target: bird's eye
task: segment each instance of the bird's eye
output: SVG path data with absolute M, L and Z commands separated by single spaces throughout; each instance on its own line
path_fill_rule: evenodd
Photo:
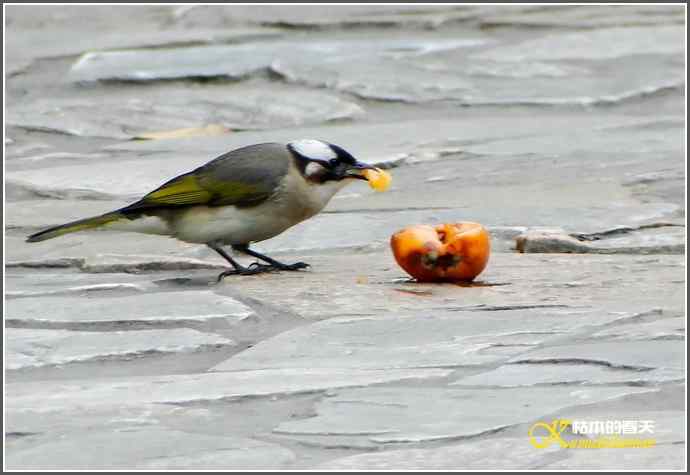
M 329 160 L 329 164 L 334 167 L 334 166 L 338 165 L 339 162 L 337 158 L 336 158 Z

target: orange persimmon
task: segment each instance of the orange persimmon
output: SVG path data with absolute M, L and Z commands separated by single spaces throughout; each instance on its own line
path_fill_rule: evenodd
M 449 281 L 470 281 L 483 271 L 488 261 L 490 253 L 490 240 L 489 233 L 481 224 L 470 222 L 448 223 L 435 226 L 427 225 L 416 225 L 408 227 L 394 234 L 391 238 L 391 247 L 397 263 L 409 274 L 420 282 Z
M 390 175 L 384 170 L 377 168 L 373 169 L 365 169 L 363 174 L 368 181 L 371 188 L 377 191 L 382 192 L 387 190 L 390 186 L 392 179 Z

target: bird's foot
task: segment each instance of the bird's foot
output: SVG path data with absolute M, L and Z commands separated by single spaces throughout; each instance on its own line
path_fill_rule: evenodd
M 308 268 L 310 265 L 304 262 L 299 262 L 291 264 L 286 264 L 278 263 L 266 265 L 266 267 L 273 268 L 274 270 L 291 271 L 295 271 Z M 262 265 L 262 264 L 255 263 L 255 264 Z
M 277 261 L 269 264 L 265 264 L 257 262 L 252 263 L 247 269 L 252 273 L 271 272 L 280 271 L 295 271 L 307 268 L 311 266 L 306 263 L 302 262 L 298 262 L 293 264 L 284 264 Z
M 220 282 L 224 278 L 231 275 L 254 275 L 268 272 L 285 271 L 294 271 L 310 267 L 309 264 L 303 262 L 299 262 L 292 264 L 262 264 L 258 262 L 254 262 L 247 267 L 236 268 L 227 270 L 219 274 L 217 281 Z
M 219 282 L 226 277 L 233 275 L 253 275 L 258 274 L 263 272 L 267 272 L 267 270 L 255 268 L 250 266 L 245 268 L 245 267 L 230 269 L 224 271 L 218 275 L 217 282 Z

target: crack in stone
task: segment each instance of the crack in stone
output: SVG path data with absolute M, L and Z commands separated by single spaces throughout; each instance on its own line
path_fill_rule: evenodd
M 64 321 L 29 319 L 5 319 L 5 328 L 32 329 L 48 329 L 97 332 L 120 331 L 132 331 L 156 329 L 165 329 L 188 328 L 207 332 L 209 324 L 214 320 L 225 321 L 229 315 L 220 315 L 196 318 L 187 318 L 139 320 L 109 320 L 105 321 L 95 320 L 73 321 Z
M 12 431 L 10 432 L 6 432 L 5 435 L 8 438 L 14 438 L 18 439 L 20 438 L 43 434 L 40 432 L 18 431 Z
M 120 353 L 112 353 L 90 356 L 80 357 L 76 356 L 60 362 L 52 363 L 43 363 L 39 362 L 25 366 L 7 369 L 8 372 L 17 371 L 28 371 L 36 369 L 54 369 L 63 367 L 69 365 L 126 361 L 151 357 L 196 353 L 211 352 L 227 348 L 231 348 L 235 346 L 234 342 L 227 343 L 214 343 L 202 344 L 195 346 L 182 347 L 168 350 L 164 349 L 154 349 L 138 350 Z M 33 353 L 21 353 L 32 357 Z
M 654 370 L 655 368 L 651 367 L 616 364 L 605 360 L 601 360 L 581 358 L 546 358 L 532 359 L 529 358 L 506 363 L 507 364 L 515 365 L 530 364 L 558 364 L 569 365 L 573 364 L 594 365 L 607 367 L 616 370 L 627 370 L 639 372 L 645 372 Z
M 108 264 L 90 263 L 84 258 L 64 258 L 29 261 L 12 261 L 5 264 L 5 268 L 75 268 L 86 273 L 127 273 L 134 274 L 149 271 L 168 271 L 208 269 L 224 269 L 225 265 L 213 263 L 191 258 L 180 258 L 172 260 L 165 260 L 162 255 L 163 260 L 155 260 L 136 262 L 123 262 Z
M 661 222 L 657 223 L 652 223 L 643 225 L 636 227 L 623 227 L 592 233 L 572 233 L 568 235 L 582 241 L 594 241 L 604 239 L 612 236 L 628 234 L 648 229 L 653 229 L 665 227 L 685 227 L 683 224 Z
M 499 311 L 522 310 L 532 309 L 553 308 L 575 308 L 571 306 L 563 304 L 537 304 L 515 305 L 504 305 L 498 306 L 483 304 L 479 304 L 477 305 L 451 308 L 447 308 L 448 311 Z

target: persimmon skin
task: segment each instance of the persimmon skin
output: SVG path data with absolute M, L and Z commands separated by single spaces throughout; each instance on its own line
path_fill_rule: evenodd
M 394 234 L 391 238 L 391 247 L 397 263 L 409 274 L 420 282 L 438 282 L 471 281 L 485 269 L 490 255 L 490 235 L 481 224 L 470 222 L 460 222 L 458 223 L 447 223 L 435 226 L 421 224 L 408 227 Z

